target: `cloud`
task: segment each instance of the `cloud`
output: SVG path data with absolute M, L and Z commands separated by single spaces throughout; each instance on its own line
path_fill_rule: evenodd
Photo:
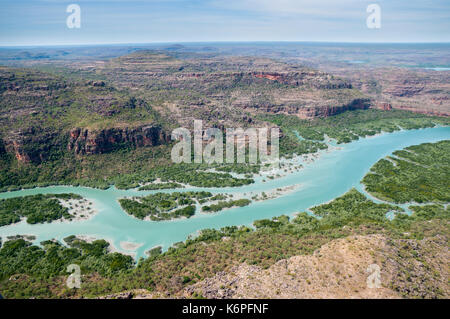
M 323 0 L 321 1 L 315 0 L 238 0 L 212 0 L 210 4 L 218 8 L 236 10 L 244 10 L 250 12 L 257 12 L 272 15 L 294 16 L 303 15 L 319 17 L 338 17 L 345 18 L 354 17 L 362 14 L 361 9 L 366 7 L 365 2 L 370 3 L 370 1 L 352 0 Z
M 99 42 L 210 41 L 359 41 L 365 42 L 378 41 L 450 41 L 450 1 L 446 0 L 35 0 L 7 1 L 3 0 L 0 12 L 0 46 L 7 44 L 45 41 L 70 43 L 87 41 L 91 43 Z M 80 4 L 82 11 L 82 29 L 67 31 L 65 21 L 67 14 L 64 8 L 71 3 Z M 373 2 L 381 6 L 382 29 L 376 31 L 367 29 L 366 24 L 367 13 L 365 8 Z

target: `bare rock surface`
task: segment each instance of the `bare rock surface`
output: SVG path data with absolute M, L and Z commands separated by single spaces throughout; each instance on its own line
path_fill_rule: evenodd
M 444 282 L 448 276 L 448 250 L 437 241 L 427 240 L 421 241 L 409 240 L 392 243 L 381 235 L 372 235 L 368 236 L 356 236 L 335 240 L 323 246 L 311 255 L 295 256 L 278 262 L 267 269 L 263 269 L 255 265 L 240 264 L 227 273 L 219 272 L 213 278 L 208 278 L 185 289 L 184 294 L 187 298 L 194 294 L 201 295 L 207 298 L 372 298 L 400 298 L 407 295 L 416 297 L 433 298 L 438 294 L 449 295 L 448 285 Z M 400 258 L 403 245 L 413 246 L 422 259 Z M 378 266 L 380 270 L 380 288 L 370 288 L 367 283 L 368 278 Z M 440 271 L 440 278 L 432 278 L 426 275 L 424 264 Z M 444 291 L 438 291 L 442 285 L 448 288 Z

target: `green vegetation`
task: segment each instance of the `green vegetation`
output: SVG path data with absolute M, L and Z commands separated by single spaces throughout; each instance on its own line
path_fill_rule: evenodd
M 234 187 L 246 185 L 254 183 L 254 179 L 244 178 L 236 178 L 228 173 L 220 173 L 201 171 L 212 167 L 205 164 L 181 164 L 177 165 L 162 167 L 155 171 L 155 175 L 163 181 L 173 181 L 199 187 Z
M 428 143 L 409 147 L 403 150 L 394 152 L 393 155 L 379 161 L 372 167 L 370 172 L 364 177 L 363 182 L 368 192 L 381 199 L 398 203 L 414 202 L 421 203 L 431 202 L 440 203 L 446 203 L 450 202 L 450 141 L 447 140 L 432 144 Z
M 217 212 L 222 210 L 226 208 L 237 207 L 241 207 L 249 205 L 251 202 L 251 200 L 245 199 L 237 199 L 239 200 L 219 201 L 218 203 L 209 205 L 210 206 L 204 206 L 202 207 L 202 211 L 207 212 Z
M 446 125 L 450 125 L 450 119 L 443 117 L 435 117 L 403 111 L 395 110 L 388 111 L 372 110 L 359 110 L 355 111 L 342 113 L 335 116 L 324 118 L 318 118 L 311 120 L 302 120 L 295 116 L 283 115 L 260 115 L 261 119 L 278 125 L 286 135 L 286 139 L 280 140 L 280 153 L 285 154 L 293 153 L 300 154 L 313 152 L 318 149 L 326 148 L 325 142 L 325 135 L 336 140 L 338 144 L 341 143 L 347 143 L 362 137 L 371 136 L 381 132 L 393 132 L 402 129 L 416 129 L 420 128 L 433 127 L 437 124 Z M 303 138 L 299 140 L 298 136 Z
M 168 102 L 167 96 L 174 93 L 168 86 L 151 85 L 159 94 L 143 95 L 120 85 L 113 80 L 123 75 L 115 73 L 108 74 L 108 81 L 96 72 L 83 72 L 79 74 L 72 69 L 56 68 L 53 72 L 0 67 L 0 93 L 7 91 L 12 94 L 2 94 L 0 100 L 0 117 L 5 119 L 0 127 L 0 191 L 55 185 L 76 185 L 104 188 L 114 185 L 118 188 L 134 188 L 158 178 L 172 182 L 183 183 L 201 187 L 229 187 L 246 185 L 254 182 L 249 178 L 234 178 L 229 174 L 221 174 L 202 171 L 211 167 L 199 165 L 172 165 L 170 158 L 171 145 L 167 145 L 165 140 L 158 141 L 164 144 L 150 147 L 138 147 L 131 136 L 128 142 L 109 143 L 107 149 L 90 155 L 77 156 L 75 150 L 68 151 L 69 135 L 71 130 L 78 127 L 102 137 L 104 132 L 119 130 L 130 131 L 151 125 L 159 126 L 165 135 L 179 124 L 174 119 L 155 111 L 153 106 Z M 15 153 L 6 147 L 5 143 L 15 143 L 21 152 Z M 21 161 L 15 156 L 20 153 Z M 127 85 L 130 79 L 123 79 Z
M 162 247 L 160 246 L 156 246 L 158 247 L 155 247 L 146 252 L 147 256 L 151 258 L 154 257 L 158 256 L 158 255 L 162 254 Z
M 218 171 L 225 172 L 232 172 L 238 174 L 255 174 L 259 173 L 260 169 L 260 165 L 240 164 L 226 164 L 215 169 Z
M 38 128 L 45 124 L 46 128 L 70 130 L 75 127 L 104 128 L 120 122 L 132 124 L 166 122 L 147 102 L 131 94 L 128 90 L 115 88 L 104 81 L 94 81 L 72 77 L 69 72 L 63 75 L 57 75 L 32 69 L 7 68 L 2 66 L 0 70 L 0 92 L 17 87 L 16 94 L 3 95 L 0 101 L 0 110 L 15 110 L 20 109 L 29 111 L 30 105 L 39 108 L 42 112 L 23 112 L 19 117 L 12 119 L 4 126 L 0 128 L 0 132 L 13 128 L 34 127 Z M 29 94 L 35 91 L 47 92 L 46 96 L 39 94 Z
M 105 189 L 113 185 L 120 189 L 127 189 L 139 187 L 144 183 L 150 183 L 160 178 L 163 183 L 181 183 L 199 187 L 236 187 L 254 183 L 253 178 L 237 178 L 228 173 L 216 172 L 205 172 L 212 167 L 204 164 L 171 164 L 167 156 L 170 152 L 170 145 L 162 145 L 157 147 L 120 150 L 110 153 L 90 155 L 80 159 L 70 154 L 66 154 L 52 162 L 44 162 L 36 166 L 32 163 L 26 164 L 19 164 L 11 156 L 3 155 L 3 163 L 0 150 L 0 191 L 11 191 L 23 188 L 44 187 L 52 185 L 63 185 L 84 186 Z
M 403 213 L 403 209 L 395 205 L 374 203 L 356 190 L 352 190 L 328 203 L 311 208 L 316 217 L 304 212 L 299 214 L 291 221 L 287 215 L 254 222 L 255 229 L 233 226 L 220 229 L 205 229 L 197 236 L 176 244 L 163 254 L 160 247 L 150 250 L 148 259 L 141 259 L 136 267 L 132 269 L 132 260 L 127 256 L 106 253 L 107 242 L 99 241 L 89 244 L 78 241 L 73 236 L 66 239 L 71 247 L 67 248 L 53 242 L 44 242 L 42 248 L 34 246 L 20 238 L 7 241 L 0 250 L 0 289 L 6 297 L 83 297 L 103 295 L 131 289 L 147 289 L 155 293 L 176 295 L 186 286 L 213 275 L 220 271 L 225 271 L 242 262 L 268 267 L 280 260 L 296 255 L 310 254 L 322 245 L 335 239 L 355 235 L 380 234 L 388 238 L 390 244 L 399 254 L 392 257 L 403 267 L 399 273 L 400 279 L 392 281 L 389 287 L 408 297 L 429 297 L 436 298 L 446 296 L 433 278 L 440 275 L 438 269 L 434 269 L 416 252 L 414 243 L 425 238 L 445 238 L 450 231 L 448 205 L 434 204 L 409 206 L 412 216 Z M 213 196 L 210 192 L 191 192 L 193 193 L 154 194 L 136 201 L 137 213 L 144 217 L 151 211 L 157 211 L 156 217 L 161 218 L 159 214 L 175 211 L 178 206 L 193 207 L 194 200 L 222 200 L 227 197 L 221 194 Z M 406 160 L 422 165 L 439 167 L 446 163 L 444 154 L 448 151 L 448 141 L 415 146 L 396 153 Z M 84 274 L 82 290 L 69 290 L 64 286 L 65 266 L 71 263 L 80 263 Z M 404 186 L 404 191 L 408 194 L 417 190 L 416 184 L 411 182 L 409 165 L 398 165 L 388 176 L 395 176 Z M 423 265 L 427 276 L 421 276 L 420 288 L 411 278 L 410 269 L 415 264 Z M 443 186 L 438 182 L 428 184 L 430 194 L 434 194 Z M 450 188 L 446 187 L 442 189 L 443 198 L 448 198 Z M 385 215 L 390 212 L 395 212 L 393 220 L 389 220 Z
M 163 83 L 154 83 L 141 92 L 142 97 L 122 86 L 130 80 L 122 74 L 109 73 L 108 69 L 102 71 L 113 78 L 110 83 L 100 80 L 82 80 L 70 77 L 69 72 L 57 75 L 33 70 L 0 68 L 0 90 L 9 90 L 14 93 L 3 95 L 0 101 L 0 114 L 8 119 L 0 128 L 0 191 L 51 185 L 76 185 L 104 188 L 114 185 L 120 189 L 140 187 L 144 183 L 149 183 L 160 177 L 163 182 L 188 184 L 201 187 L 230 187 L 246 185 L 254 182 L 250 175 L 259 171 L 259 165 L 175 165 L 170 162 L 171 143 L 149 147 L 137 147 L 131 143 L 118 143 L 106 152 L 78 157 L 73 151 L 68 151 L 69 131 L 76 127 L 96 131 L 125 127 L 132 129 L 145 125 L 156 124 L 167 133 L 178 123 L 167 114 L 159 114 L 152 106 L 167 102 L 167 95 L 176 103 L 185 98 L 204 101 L 206 92 L 198 92 L 189 96 Z M 280 140 L 280 153 L 288 157 L 295 153 L 300 154 L 311 153 L 328 147 L 324 142 L 325 134 L 342 143 L 383 131 L 391 132 L 403 128 L 408 129 L 433 126 L 437 124 L 449 125 L 448 118 L 433 117 L 402 111 L 363 110 L 347 112 L 326 119 L 302 120 L 295 116 L 260 114 L 255 117 L 258 121 L 267 121 L 279 125 L 285 134 Z M 5 144 L 9 141 L 17 142 L 22 153 L 30 157 L 30 162 L 19 162 L 12 151 L 6 152 Z M 238 82 L 238 86 L 264 88 L 271 84 L 279 91 L 287 86 L 263 80 L 261 83 Z M 132 62 L 138 55 L 112 61 L 108 67 L 117 68 L 122 60 Z M 236 178 L 228 174 L 205 171 L 214 167 L 218 172 L 246 174 L 245 178 Z M 211 114 L 198 114 L 198 118 L 207 117 L 212 126 Z M 232 120 L 237 115 L 242 120 L 242 114 L 228 114 Z M 142 78 L 135 82 L 141 86 Z M 9 118 L 9 114 L 22 115 Z M 305 139 L 299 140 L 297 133 Z M 171 58 L 169 62 L 179 63 Z M 17 92 L 10 88 L 20 88 Z M 214 92 L 221 89 L 214 87 Z M 100 75 L 90 74 L 96 78 Z M 29 94 L 36 92 L 43 94 Z
M 403 213 L 403 209 L 395 205 L 374 203 L 354 189 L 328 203 L 311 208 L 316 217 L 304 212 L 298 214 L 292 220 L 287 216 L 255 221 L 253 229 L 243 226 L 226 227 L 219 230 L 209 229 L 201 231 L 199 236 L 189 238 L 183 243 L 178 243 L 164 253 L 159 246 L 148 252 L 149 258 L 140 260 L 134 269 L 131 257 L 107 253 L 107 242 L 97 241 L 90 244 L 77 240 L 73 236 L 65 239 L 70 247 L 65 247 L 52 241 L 43 243 L 43 247 L 34 246 L 20 238 L 4 242 L 0 252 L 0 289 L 7 298 L 50 297 L 91 297 L 140 288 L 164 295 L 168 293 L 175 295 L 185 287 L 219 272 L 229 270 L 235 265 L 244 262 L 267 268 L 278 261 L 295 255 L 310 254 L 327 242 L 352 235 L 381 234 L 390 239 L 391 244 L 399 250 L 399 262 L 405 263 L 405 280 L 391 282 L 391 288 L 411 296 L 429 296 L 434 298 L 444 296 L 441 290 L 426 276 L 420 287 L 407 279 L 411 277 L 407 272 L 410 263 L 419 263 L 425 267 L 427 274 L 440 271 L 430 267 L 421 257 L 416 255 L 413 244 L 404 244 L 425 238 L 446 236 L 450 230 L 448 205 L 439 204 L 417 205 L 408 207 L 414 213 L 410 216 Z M 166 194 L 160 193 L 136 200 L 137 213 L 144 217 L 151 211 L 156 211 L 157 218 L 178 210 L 180 205 L 187 209 L 197 202 L 227 199 L 223 194 L 214 195 L 208 192 Z M 407 149 L 398 153 L 404 161 L 430 166 L 435 165 L 437 169 L 445 163 L 445 154 L 448 150 L 448 141 L 431 144 L 425 144 Z M 81 264 L 83 275 L 82 290 L 72 290 L 65 288 L 65 267 L 72 263 Z M 417 190 L 417 183 L 410 182 L 409 165 L 396 165 L 389 175 L 396 176 L 407 194 Z M 448 198 L 449 187 L 442 188 L 440 181 L 428 184 L 430 194 L 437 194 L 438 189 L 442 190 L 443 198 Z M 396 213 L 393 221 L 385 217 L 388 212 Z
M 154 190 L 169 189 L 180 188 L 184 188 L 184 186 L 178 183 L 169 182 L 167 183 L 153 183 L 146 185 L 143 186 L 138 189 L 139 191 Z
M 323 224 L 328 223 L 334 226 L 342 226 L 350 221 L 360 220 L 365 221 L 369 220 L 372 221 L 382 221 L 386 219 L 386 214 L 389 212 L 403 212 L 404 210 L 400 207 L 387 204 L 376 204 L 357 191 L 356 189 L 353 189 L 344 195 L 332 201 L 331 203 L 325 204 L 311 208 L 311 211 L 317 216 L 321 217 L 321 223 Z
M 119 202 L 123 209 L 128 213 L 140 219 L 147 217 L 154 221 L 167 220 L 181 217 L 185 217 L 189 218 L 195 214 L 195 200 L 199 200 L 211 198 L 213 194 L 209 192 L 187 192 L 183 193 L 177 192 L 172 193 L 157 193 L 140 198 L 139 196 L 132 199 L 120 199 Z M 187 206 L 178 209 L 179 206 Z
M 105 240 L 97 240 L 89 244 L 72 236 L 65 239 L 69 246 L 69 248 L 56 241 L 46 241 L 41 243 L 42 247 L 36 246 L 22 239 L 6 241 L 0 251 L 0 281 L 2 281 L 2 293 L 7 293 L 9 297 L 19 298 L 34 295 L 41 298 L 55 297 L 51 287 L 41 286 L 44 281 L 61 276 L 67 276 L 67 266 L 71 264 L 79 265 L 82 273 L 96 273 L 105 278 L 110 278 L 121 273 L 125 273 L 133 267 L 134 263 L 132 257 L 116 253 L 108 253 L 107 249 L 109 245 Z M 70 290 L 65 287 L 65 282 L 60 282 L 59 289 L 63 289 L 63 293 L 70 294 Z M 4 283 L 11 285 L 11 290 L 5 288 Z M 29 283 L 28 278 L 33 278 L 33 282 Z
M 393 222 L 399 229 L 404 228 L 405 230 L 409 229 L 414 222 L 419 222 L 433 220 L 448 220 L 450 216 L 450 207 L 445 208 L 445 207 L 441 205 L 437 205 L 433 204 L 434 205 L 414 206 L 410 206 L 409 209 L 414 213 L 410 216 L 403 214 L 397 215 Z
M 27 222 L 32 224 L 49 222 L 63 218 L 70 219 L 73 217 L 69 212 L 68 208 L 61 205 L 58 199 L 64 200 L 75 199 L 82 199 L 82 197 L 78 195 L 70 193 L 71 194 L 49 194 L 43 195 L 41 194 L 0 200 L 0 226 L 8 225 L 10 224 L 19 222 L 22 218 L 26 218 Z

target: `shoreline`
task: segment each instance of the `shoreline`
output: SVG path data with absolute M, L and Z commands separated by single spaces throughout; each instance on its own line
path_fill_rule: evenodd
M 60 204 L 64 207 L 68 208 L 68 213 L 74 217 L 70 219 L 63 217 L 60 219 L 52 222 L 68 223 L 73 222 L 78 222 L 88 220 L 92 218 L 99 213 L 99 210 L 94 208 L 93 202 L 85 198 L 80 199 L 73 199 L 67 200 L 59 199 Z
M 140 247 L 144 246 L 144 243 L 139 243 L 124 241 L 119 242 L 120 249 L 114 245 L 114 241 L 110 238 L 105 238 L 101 236 L 93 235 L 75 235 L 76 239 L 82 240 L 88 243 L 91 243 L 97 240 L 102 240 L 106 241 L 109 245 L 107 249 L 108 253 L 119 253 L 125 255 L 131 256 L 136 261 L 137 251 Z M 65 246 L 68 244 L 64 242 Z

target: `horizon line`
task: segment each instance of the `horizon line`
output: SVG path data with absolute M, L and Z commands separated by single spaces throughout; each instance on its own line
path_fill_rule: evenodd
M 0 45 L 0 48 L 34 48 L 57 47 L 75 47 L 98 46 L 116 46 L 139 45 L 147 45 L 170 44 L 194 44 L 215 43 L 219 44 L 248 43 L 306 43 L 329 44 L 450 44 L 450 41 L 445 41 L 441 42 L 437 41 L 428 41 L 418 42 L 404 41 L 406 42 L 398 41 L 389 41 L 385 42 L 379 41 L 370 42 L 356 41 L 313 41 L 291 40 L 236 40 L 223 41 L 217 40 L 219 41 L 174 41 L 152 42 L 143 42 L 129 43 L 125 42 L 109 43 L 83 43 L 61 44 L 28 44 Z

